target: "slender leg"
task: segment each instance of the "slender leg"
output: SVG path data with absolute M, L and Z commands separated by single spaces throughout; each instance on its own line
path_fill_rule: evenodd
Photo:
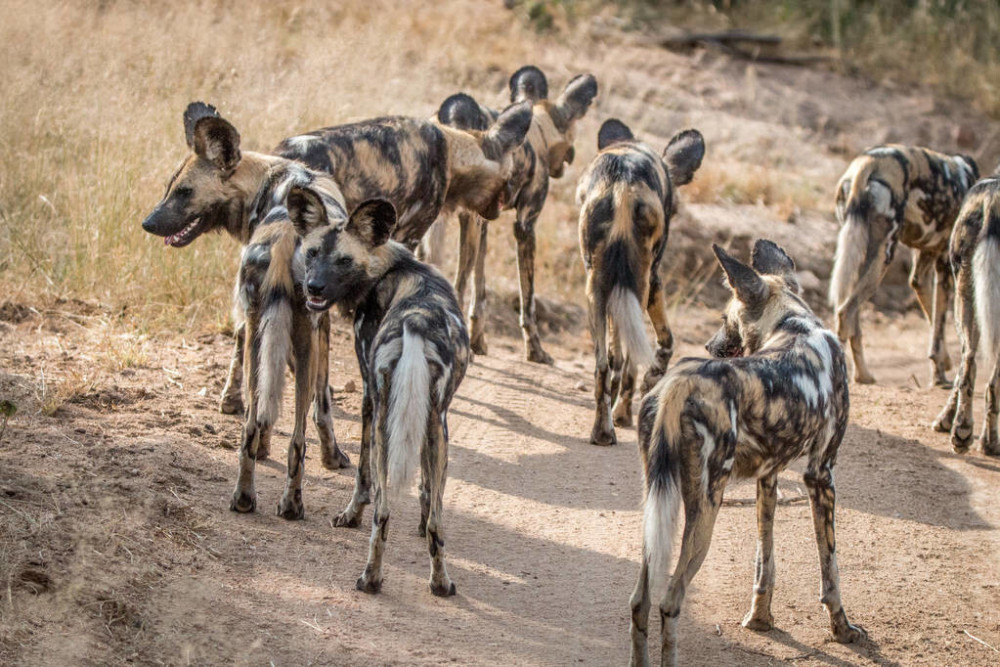
M 259 456 L 259 450 L 270 431 L 270 424 L 258 422 L 257 407 L 258 386 L 256 368 L 256 360 L 253 353 L 255 345 L 252 340 L 258 325 L 258 319 L 255 313 L 249 313 L 243 332 L 251 341 L 245 348 L 245 362 L 248 379 L 248 399 L 249 405 L 246 413 L 239 452 L 239 469 L 237 483 L 231 499 L 230 510 L 243 513 L 254 512 L 256 504 L 256 495 L 254 483 L 254 474 L 255 462 Z
M 934 383 L 940 386 L 947 384 L 947 380 L 934 355 L 941 356 L 937 349 L 939 342 L 937 338 L 938 331 L 937 320 L 935 313 L 935 298 L 934 269 L 938 258 L 937 254 L 919 251 L 915 251 L 913 266 L 910 277 L 910 285 L 916 294 L 920 307 L 931 327 L 929 350 L 928 355 L 931 359 L 931 376 Z M 943 336 L 944 310 L 944 304 L 942 304 L 941 313 L 941 336 Z M 948 299 L 946 293 L 940 301 L 944 302 Z M 946 289 L 950 283 L 949 279 L 942 288 Z
M 445 564 L 443 525 L 443 495 L 446 483 L 448 446 L 444 422 L 445 416 L 435 407 L 429 416 L 428 433 L 421 459 L 426 461 L 429 479 L 430 502 L 426 528 L 426 536 L 431 566 L 429 585 L 431 591 L 435 596 L 444 597 L 456 595 L 456 587 L 448 575 Z
M 243 392 L 243 362 L 246 322 L 241 322 L 237 327 L 234 333 L 234 347 L 227 379 L 220 400 L 220 411 L 224 414 L 240 414 L 244 413 Z
M 379 394 L 374 412 L 375 428 L 371 461 L 374 498 L 374 507 L 368 560 L 364 571 L 356 583 L 356 589 L 368 593 L 377 593 L 381 590 L 382 580 L 382 562 L 389 525 L 390 511 L 388 497 L 386 458 L 387 437 L 385 413 L 388 406 L 389 389 L 388 384 Z
M 631 617 L 630 633 L 632 645 L 630 659 L 630 667 L 649 667 L 648 644 L 648 621 L 650 606 L 649 573 L 645 547 L 643 550 L 640 571 L 636 586 L 630 599 Z
M 773 626 L 773 617 L 770 610 L 775 580 L 775 569 L 773 539 L 773 525 L 777 496 L 777 473 L 773 473 L 757 480 L 757 511 L 758 537 L 753 595 L 751 608 L 741 624 L 748 629 L 759 631 L 769 631 Z
M 1000 359 L 993 361 L 993 367 L 989 383 L 986 389 L 986 411 L 980 445 L 984 454 L 992 456 L 1000 456 L 1000 439 L 998 439 L 997 423 L 998 419 L 998 396 L 1000 396 Z
M 836 556 L 835 527 L 835 491 L 830 463 L 823 463 L 817 466 L 811 462 L 804 476 L 804 481 L 809 493 L 819 554 L 822 578 L 822 594 L 821 601 L 829 613 L 831 631 L 835 640 L 841 643 L 851 643 L 866 636 L 864 630 L 849 623 L 842 606 L 839 585 L 839 572 Z
M 458 258 L 454 286 L 460 310 L 464 310 L 464 299 L 469 277 L 471 275 L 477 249 L 476 245 L 478 238 L 475 227 L 474 215 L 467 211 L 460 211 L 458 215 L 459 223 L 459 245 Z
M 347 507 L 335 517 L 333 524 L 337 527 L 357 527 L 360 523 L 361 518 L 365 505 L 370 503 L 370 482 L 372 474 L 370 462 L 371 458 L 371 448 L 373 444 L 373 430 L 374 404 L 372 390 L 367 376 L 363 373 L 362 426 L 362 432 L 359 455 L 352 497 Z
M 474 269 L 474 290 L 470 313 L 470 346 L 474 354 L 486 355 L 488 351 L 485 335 L 485 328 L 487 313 L 487 299 L 485 267 L 488 239 L 488 221 L 475 215 L 478 226 L 479 241 L 477 248 Z
M 333 400 L 332 390 L 329 384 L 329 364 L 330 322 L 329 314 L 323 314 L 320 319 L 317 329 L 314 333 L 315 341 L 314 353 L 316 358 L 315 365 L 316 370 L 314 391 L 313 418 L 320 439 L 321 463 L 328 470 L 350 467 L 350 459 L 338 446 L 334 432 L 331 407 Z
M 860 324 L 860 304 L 854 302 L 847 305 L 837 313 L 838 329 L 842 336 L 846 335 L 846 340 L 841 336 L 841 341 L 849 343 L 854 365 L 854 381 L 858 384 L 873 384 L 875 379 L 868 367 L 864 354 L 862 335 Z
M 971 266 L 963 266 L 959 269 L 958 280 L 958 297 L 956 301 L 956 324 L 962 345 L 962 362 L 947 404 L 935 422 L 935 427 L 939 429 L 945 428 L 951 432 L 952 449 L 962 454 L 968 450 L 972 440 L 973 428 L 973 415 L 972 408 L 974 388 L 977 371 L 975 356 L 979 347 L 981 333 L 975 316 Z
M 932 324 L 931 339 L 929 352 L 936 385 L 941 386 L 950 386 L 945 373 L 953 367 L 946 346 L 946 324 L 947 314 L 951 307 L 954 296 L 954 285 L 950 266 L 946 254 L 940 254 L 936 262 L 935 269 L 934 317 Z
M 302 498 L 302 483 L 304 472 L 306 445 L 305 434 L 309 405 L 313 398 L 313 390 L 317 375 L 314 336 L 308 315 L 296 315 L 293 334 L 295 376 L 295 422 L 287 456 L 287 466 L 285 490 L 277 507 L 277 515 L 289 520 L 299 520 L 304 518 L 304 506 Z
M 642 393 L 648 392 L 666 372 L 667 366 L 672 356 L 674 343 L 671 329 L 667 318 L 665 297 L 658 271 L 658 263 L 654 263 L 651 273 L 650 284 L 650 290 L 647 305 L 647 312 L 653 324 L 657 339 L 657 349 L 654 361 L 644 376 L 641 389 Z
M 636 368 L 630 357 L 626 354 L 623 361 L 620 387 L 613 411 L 614 421 L 615 426 L 628 427 L 632 426 L 632 401 L 635 389 L 636 373 Z
M 552 365 L 555 361 L 542 347 L 537 327 L 535 311 L 535 268 L 534 264 L 536 241 L 535 226 L 540 210 L 518 208 L 514 230 L 517 243 L 517 258 L 520 287 L 520 302 L 521 314 L 520 321 L 523 333 L 527 361 Z
M 606 446 L 616 444 L 616 436 L 612 423 L 611 404 L 613 396 L 607 346 L 607 318 L 603 301 L 598 296 L 591 296 L 589 303 L 591 333 L 595 356 L 594 390 L 596 409 L 595 419 L 590 439 L 591 444 Z M 593 277 L 588 275 L 588 285 Z M 593 293 L 588 289 L 588 295 Z

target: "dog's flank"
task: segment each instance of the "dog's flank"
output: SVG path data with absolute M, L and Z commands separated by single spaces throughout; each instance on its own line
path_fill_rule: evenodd
M 374 494 L 374 511 L 368 563 L 357 583 L 358 589 L 372 594 L 381 590 L 382 561 L 390 514 L 390 495 L 398 496 L 419 460 L 421 472 L 420 494 L 421 514 L 420 533 L 426 536 L 431 563 L 430 589 L 436 595 L 453 595 L 456 589 L 445 569 L 442 518 L 447 462 L 447 410 L 469 362 L 469 338 L 452 288 L 437 270 L 416 260 L 407 248 L 389 238 L 397 217 L 391 204 L 375 200 L 358 206 L 346 224 L 332 225 L 324 217 L 295 216 L 305 239 L 302 246 L 306 264 L 305 281 L 309 307 L 319 311 L 335 305 L 354 317 L 355 347 L 363 378 L 362 421 L 362 448 L 352 500 L 334 522 L 338 526 L 357 526 L 365 504 L 369 503 L 369 484 Z M 295 194 L 305 200 L 314 195 L 306 188 Z M 321 207 L 309 207 L 322 214 Z
M 531 104 L 531 124 L 524 143 L 511 153 L 512 166 L 505 186 L 507 194 L 503 209 L 516 209 L 515 236 L 517 244 L 520 297 L 520 317 L 526 357 L 529 361 L 552 364 L 552 357 L 542 348 L 535 318 L 534 290 L 535 225 L 546 201 L 550 178 L 559 178 L 575 156 L 574 140 L 576 122 L 584 116 L 597 93 L 597 80 L 590 74 L 578 75 L 570 80 L 556 101 L 548 100 L 548 85 L 544 74 L 535 66 L 524 66 L 514 73 L 509 82 L 511 104 Z M 461 239 L 455 287 L 461 305 L 469 278 L 473 274 L 474 286 L 469 318 L 473 352 L 486 355 L 485 325 L 486 287 L 484 271 L 484 256 L 486 252 L 486 221 L 466 207 L 459 214 Z M 498 112 L 483 106 L 466 94 L 460 93 L 447 98 L 439 110 L 437 120 L 440 124 L 472 131 L 489 125 L 497 116 Z M 441 252 L 430 243 L 443 241 L 443 234 L 432 234 L 424 251 L 426 256 L 437 257 Z
M 792 260 L 773 243 L 761 240 L 755 246 L 750 267 L 714 247 L 733 294 L 722 327 L 706 346 L 713 355 L 737 355 L 727 359 L 682 359 L 642 401 L 639 419 L 639 448 L 644 480 L 643 560 L 631 604 L 632 665 L 648 665 L 647 630 L 651 599 L 658 599 L 662 631 L 661 664 L 677 665 L 678 617 L 686 589 L 705 558 L 726 484 L 730 478 L 757 478 L 758 549 L 752 605 L 742 625 L 763 632 L 774 626 L 770 606 L 774 585 L 773 528 L 778 473 L 799 456 L 808 456 L 804 481 L 809 491 L 822 575 L 822 601 L 829 614 L 831 632 L 838 642 L 851 642 L 865 635 L 849 623 L 841 605 L 834 527 L 833 465 L 848 422 L 849 399 L 845 360 L 838 340 L 823 326 L 800 297 Z M 683 503 L 685 526 L 680 556 L 672 578 L 667 573 L 674 527 Z
M 595 386 L 596 414 L 590 442 L 604 446 L 617 442 L 613 425 L 626 426 L 632 422 L 632 403 L 637 366 L 647 366 L 642 389 L 648 391 L 664 373 L 673 351 L 673 339 L 666 315 L 666 304 L 659 272 L 674 208 L 674 185 L 689 183 L 704 154 L 704 142 L 698 131 L 681 132 L 670 141 L 662 156 L 634 138 L 628 127 L 616 119 L 605 121 L 598 135 L 598 154 L 581 176 L 577 192 L 580 207 L 579 240 L 586 273 L 591 333 L 595 351 Z M 654 355 L 647 334 L 642 312 L 648 311 L 656 333 L 657 349 Z
M 915 253 L 910 283 L 931 326 L 929 355 L 934 383 L 945 384 L 950 362 L 944 344 L 944 325 L 952 293 L 951 277 L 946 254 L 948 240 L 965 193 L 978 177 L 978 167 L 970 157 L 959 155 L 948 156 L 924 148 L 890 145 L 870 149 L 853 161 L 837 185 L 836 213 L 841 225 L 830 283 L 830 301 L 833 308 L 837 334 L 844 343 L 850 342 L 854 363 L 854 378 L 859 384 L 875 381 L 864 359 L 859 316 L 861 306 L 872 297 L 899 243 L 911 247 Z
M 955 452 L 964 453 L 970 449 L 974 427 L 972 405 L 976 374 L 976 352 L 981 349 L 990 373 L 986 390 L 986 407 L 980 442 L 981 451 L 989 455 L 1000 456 L 1000 436 L 997 431 L 998 399 L 1000 395 L 1000 176 L 982 179 L 969 191 L 955 225 L 950 244 L 950 261 L 956 285 L 956 327 L 962 346 L 962 360 L 954 386 L 945 407 L 934 423 L 934 429 L 951 433 L 951 442 Z

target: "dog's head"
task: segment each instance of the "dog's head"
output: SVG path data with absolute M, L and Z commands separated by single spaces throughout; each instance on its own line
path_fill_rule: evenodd
M 228 183 L 241 161 L 240 136 L 236 129 L 210 105 L 198 101 L 188 106 L 183 117 L 186 141 L 192 152 L 171 179 L 164 197 L 142 223 L 144 231 L 165 238 L 165 244 L 174 247 L 186 246 L 206 231 L 228 229 L 232 230 L 241 228 L 242 205 L 234 199 L 234 192 Z
M 772 334 L 792 307 L 791 300 L 797 301 L 801 289 L 795 274 L 795 263 L 779 246 L 768 240 L 761 239 L 754 245 L 751 266 L 742 263 L 713 243 L 713 249 L 724 272 L 732 297 L 723 316 L 723 325 L 705 346 L 713 357 L 730 357 L 754 354 Z
M 522 91 L 539 89 L 526 84 L 539 76 L 544 77 L 535 67 L 536 74 L 522 75 L 517 81 L 518 88 L 515 89 L 515 78 L 511 79 L 511 88 L 512 98 L 519 94 L 535 103 L 534 111 L 542 132 L 546 150 L 550 177 L 559 178 L 563 175 L 566 165 L 572 163 L 575 157 L 574 143 L 576 122 L 585 115 L 598 91 L 598 85 L 595 77 L 590 74 L 577 75 L 569 81 L 563 92 L 554 103 L 544 99 L 534 100 Z M 547 83 L 543 89 L 547 94 Z
M 461 207 L 472 211 L 489 220 L 496 219 L 501 211 L 517 195 L 513 153 L 523 143 L 531 124 L 531 108 L 529 103 L 523 102 L 509 106 L 484 130 L 469 128 L 458 129 L 444 128 L 448 137 L 450 177 L 446 203 L 447 208 Z M 474 110 L 467 101 L 465 105 L 449 105 L 455 107 L 467 107 L 471 118 L 476 121 Z M 458 111 L 453 107 L 449 113 Z M 454 96 L 445 102 L 453 101 Z M 438 113 L 441 119 L 443 110 Z
M 346 311 L 351 309 L 365 297 L 378 277 L 384 272 L 388 257 L 387 244 L 396 221 L 396 211 L 391 203 L 377 199 L 365 201 L 354 210 L 346 221 L 331 219 L 329 207 L 325 205 L 319 193 L 309 187 L 292 187 L 287 195 L 286 204 L 290 218 L 303 239 L 300 250 L 304 264 L 303 285 L 307 306 L 310 310 L 323 311 L 336 304 Z
M 671 138 L 662 154 L 662 159 L 670 178 L 671 183 L 674 187 L 690 183 L 701 164 L 705 151 L 704 138 L 698 130 L 690 129 L 680 132 Z M 610 118 L 603 123 L 598 134 L 598 150 L 602 151 L 616 144 L 634 142 L 635 138 L 630 128 L 618 119 Z

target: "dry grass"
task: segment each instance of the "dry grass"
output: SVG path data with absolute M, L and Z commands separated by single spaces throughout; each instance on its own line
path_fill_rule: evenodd
M 704 164 L 691 184 L 685 186 L 683 193 L 685 200 L 698 203 L 748 204 L 772 207 L 780 218 L 787 218 L 797 210 L 818 208 L 828 200 L 828 194 L 815 184 L 806 183 L 799 174 L 763 165 L 749 165 L 742 163 L 726 163 L 714 162 Z

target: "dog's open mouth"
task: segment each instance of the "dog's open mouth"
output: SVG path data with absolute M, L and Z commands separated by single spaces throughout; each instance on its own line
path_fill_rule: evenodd
M 200 228 L 202 220 L 200 216 L 187 225 L 180 231 L 164 238 L 164 244 L 173 247 L 184 247 L 194 240 L 201 232 Z
M 327 310 L 331 304 L 330 300 L 320 296 L 307 296 L 306 303 L 307 308 L 314 311 L 322 311 Z

